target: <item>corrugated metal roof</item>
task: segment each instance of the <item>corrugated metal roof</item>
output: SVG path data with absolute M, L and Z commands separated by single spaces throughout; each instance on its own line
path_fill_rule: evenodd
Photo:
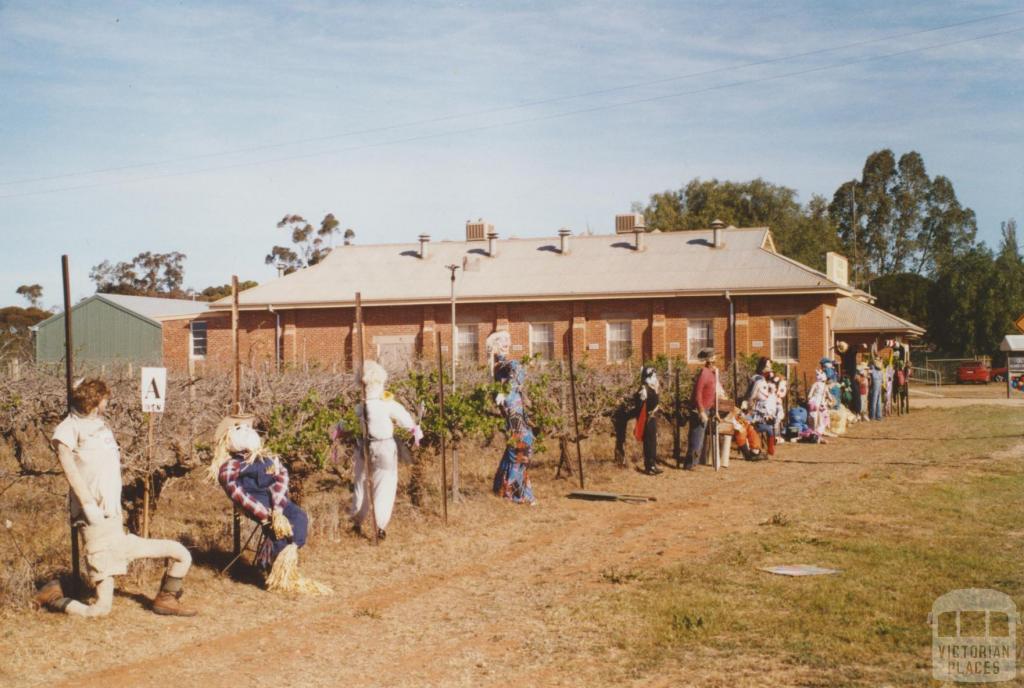
M 95 296 L 157 321 L 167 319 L 186 316 L 205 312 L 210 307 L 208 302 L 179 299 L 174 299 L 114 294 L 96 294 Z
M 419 243 L 336 247 L 322 263 L 242 292 L 238 300 L 242 308 L 352 305 L 357 290 L 367 304 L 433 303 L 447 302 L 450 294 L 450 274 L 445 265 L 458 265 L 456 292 L 459 301 L 540 300 L 571 298 L 609 298 L 731 291 L 737 293 L 837 292 L 850 294 L 850 288 L 829 280 L 826 275 L 764 248 L 771 242 L 768 228 L 729 228 L 722 232 L 724 247 L 712 249 L 712 230 L 644 234 L 645 251 L 634 251 L 632 235 L 572 236 L 568 255 L 560 254 L 558 238 L 498 239 L 495 258 L 487 255 L 487 242 L 443 241 L 429 243 L 427 259 L 419 259 Z M 229 297 L 213 303 L 212 309 L 230 309 Z
M 832 329 L 836 332 L 895 332 L 920 335 L 925 334 L 925 329 L 874 306 L 858 299 L 846 297 L 841 297 L 838 301 L 832 322 Z

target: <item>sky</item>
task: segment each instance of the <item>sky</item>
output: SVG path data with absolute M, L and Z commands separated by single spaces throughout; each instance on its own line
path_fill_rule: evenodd
M 486 218 L 502 236 L 554 236 L 559 228 L 610 234 L 615 216 L 655 192 L 679 188 L 692 178 L 763 179 L 796 189 L 804 202 L 858 176 L 869 153 L 885 148 L 922 153 L 929 174 L 949 176 L 961 201 L 977 213 L 980 239 L 997 246 L 1001 220 L 1024 217 L 1024 5 L 1018 2 L 774 2 L 689 3 L 679 2 L 288 2 L 0 2 L 0 237 L 3 241 L 0 305 L 19 303 L 18 285 L 40 283 L 47 308 L 61 301 L 60 255 L 69 254 L 73 299 L 93 293 L 88 270 L 103 260 L 123 261 L 143 251 L 186 253 L 185 285 L 197 289 L 228 282 L 232 274 L 262 282 L 275 277 L 263 256 L 289 238 L 275 225 L 285 215 L 298 213 L 314 224 L 331 212 L 364 243 L 413 242 L 423 232 L 438 240 L 463 238 L 466 219 Z

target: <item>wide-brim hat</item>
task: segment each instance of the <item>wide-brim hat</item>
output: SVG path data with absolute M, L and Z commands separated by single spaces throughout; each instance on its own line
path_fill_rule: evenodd
M 704 361 L 708 361 L 716 359 L 717 354 L 714 348 L 710 347 L 707 347 L 700 350 L 697 355 L 698 360 Z

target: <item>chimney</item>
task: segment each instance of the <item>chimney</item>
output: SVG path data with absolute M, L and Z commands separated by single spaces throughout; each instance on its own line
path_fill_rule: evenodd
M 568 255 L 570 248 L 570 241 L 571 231 L 566 228 L 561 228 L 558 233 L 560 240 L 560 255 Z
M 280 278 L 284 276 L 285 267 L 287 267 L 282 263 L 277 263 L 276 265 L 277 277 Z
M 355 237 L 355 231 L 351 228 L 347 228 L 343 236 L 343 245 L 347 246 L 351 245 Z
M 646 233 L 646 228 L 643 223 L 642 216 L 638 216 L 640 219 L 640 223 L 635 225 L 634 226 L 632 231 L 634 235 L 634 251 L 641 252 L 645 250 L 644 234 Z
M 482 219 L 478 219 L 477 221 L 467 220 L 466 225 L 466 241 L 484 241 L 489 233 L 494 232 L 494 226 L 486 222 Z
M 722 233 L 725 227 L 725 223 L 718 219 L 714 219 L 711 224 L 712 232 L 712 244 L 713 248 L 722 248 L 724 244 L 722 240 Z
M 487 232 L 487 241 L 488 247 L 487 251 L 489 257 L 496 257 L 498 233 L 492 230 Z
M 424 234 L 420 234 L 418 238 L 420 247 L 419 254 L 420 259 L 426 259 L 428 256 L 428 245 L 430 241 L 430 235 L 425 233 Z
M 644 217 L 641 213 L 617 214 L 615 220 L 616 234 L 629 234 L 634 232 L 634 228 L 638 225 L 644 225 Z

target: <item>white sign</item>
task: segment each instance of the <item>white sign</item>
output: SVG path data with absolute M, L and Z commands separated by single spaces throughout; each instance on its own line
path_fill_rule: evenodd
M 1013 371 L 1024 371 L 1024 356 L 1008 356 L 1008 368 Z
M 141 399 L 143 412 L 163 413 L 164 409 L 166 396 L 166 368 L 160 367 L 141 367 Z

